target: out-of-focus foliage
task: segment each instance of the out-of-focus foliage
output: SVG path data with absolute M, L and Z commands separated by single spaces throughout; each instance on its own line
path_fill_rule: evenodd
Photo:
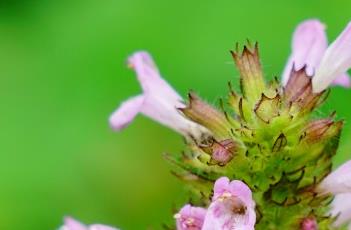
M 93 1 L 5 0 L 0 3 L 0 207 L 0 229 L 55 229 L 61 222 L 61 217 L 68 214 L 87 222 L 101 222 L 127 229 L 160 229 L 161 223 L 172 223 L 172 209 L 178 201 L 184 201 L 184 191 L 181 184 L 169 173 L 170 167 L 161 157 L 161 152 L 181 152 L 183 144 L 180 136 L 141 116 L 122 133 L 112 133 L 107 123 L 108 116 L 122 100 L 140 91 L 133 72 L 124 66 L 126 57 L 135 50 L 146 49 L 153 54 L 165 78 L 183 95 L 191 88 L 215 105 L 220 97 L 227 94 L 226 81 L 237 82 L 238 76 L 228 51 L 238 41 L 243 43 L 246 38 L 259 41 L 264 70 L 271 77 L 281 73 L 290 50 L 291 34 L 296 24 L 307 18 L 316 17 L 327 23 L 329 39 L 333 40 L 350 19 L 351 2 L 347 1 L 252 1 L 203 1 L 119 0 Z M 346 122 L 336 163 L 340 163 L 350 158 L 351 116 L 351 91 L 334 87 L 327 103 L 319 112 L 325 115 L 336 109 L 339 118 L 344 118 Z

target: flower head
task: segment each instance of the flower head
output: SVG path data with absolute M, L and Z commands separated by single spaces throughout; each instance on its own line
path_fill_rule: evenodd
M 174 216 L 176 220 L 177 230 L 201 230 L 203 225 L 204 220 L 206 213 L 206 209 L 198 207 L 194 207 L 188 204 L 187 204 Z
M 346 72 L 351 66 L 351 23 L 346 28 L 332 44 L 328 47 L 327 37 L 326 37 L 324 24 L 317 20 L 307 20 L 298 26 L 293 36 L 292 49 L 292 53 L 290 57 L 283 73 L 283 84 L 287 83 L 291 73 L 292 69 L 298 70 L 306 66 L 306 72 L 311 78 L 313 75 L 313 90 L 316 94 L 326 89 L 331 84 L 341 85 L 347 87 L 351 86 L 350 78 Z
M 134 69 L 143 90 L 143 94 L 133 97 L 132 97 L 120 105 L 118 109 L 111 115 L 109 120 L 112 128 L 118 131 L 127 126 L 135 117 L 139 112 L 153 119 L 158 122 L 175 130 L 186 136 L 191 135 L 196 137 L 201 135 L 203 132 L 207 132 L 205 128 L 185 118 L 178 110 L 180 108 L 184 108 L 185 106 L 182 102 L 182 98 L 161 76 L 151 56 L 146 52 L 137 52 L 128 58 L 128 65 Z
M 228 102 L 220 99 L 220 108 L 216 109 L 193 93 L 189 93 L 189 102 L 186 106 L 181 102 L 181 98 L 161 77 L 150 56 L 143 52 L 134 54 L 129 60 L 130 65 L 136 72 L 143 89 L 143 94 L 135 97 L 124 103 L 111 117 L 111 124 L 118 130 L 128 124 L 140 112 L 191 138 L 187 143 L 187 151 L 174 157 L 167 155 L 167 159 L 180 169 L 174 174 L 189 184 L 194 195 L 194 202 L 206 204 L 211 200 L 207 210 L 187 205 L 175 216 L 178 230 L 222 230 L 285 229 L 299 229 L 304 230 L 329 229 L 333 223 L 336 211 L 349 209 L 338 205 L 338 209 L 329 216 L 330 200 L 334 195 L 351 192 L 351 161 L 330 174 L 331 161 L 337 150 L 343 121 L 336 121 L 334 116 L 315 119 L 312 114 L 327 98 L 326 88 L 333 82 L 347 86 L 349 79 L 346 72 L 351 65 L 351 25 L 328 47 L 323 24 L 316 20 L 309 20 L 301 24 L 294 33 L 292 54 L 283 77 L 285 84 L 281 86 L 276 78 L 266 83 L 259 55 L 258 44 L 247 43 L 242 50 L 239 45 L 231 53 L 240 75 L 240 92 L 236 92 L 229 83 L 230 92 Z M 198 140 L 195 136 L 203 135 L 207 130 L 210 136 Z M 238 180 L 231 181 L 222 176 L 234 177 Z M 343 210 L 341 214 L 347 216 L 349 212 Z M 256 210 L 260 220 L 256 222 Z M 255 200 L 250 189 L 253 188 Z
M 218 179 L 215 183 L 214 188 L 214 194 L 206 215 L 203 230 L 211 230 L 215 229 L 222 230 L 247 230 L 254 229 L 256 219 L 255 208 L 255 203 L 252 198 L 252 194 L 250 190 L 247 185 L 242 182 L 237 180 L 231 181 L 226 177 L 223 177 Z
M 118 229 L 104 225 L 99 224 L 95 224 L 88 226 L 85 225 L 81 223 L 70 217 L 66 217 L 64 220 L 64 225 L 59 229 L 62 230 L 118 230 Z

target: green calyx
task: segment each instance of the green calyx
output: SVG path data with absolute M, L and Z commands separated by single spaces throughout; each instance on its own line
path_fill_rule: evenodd
M 192 201 L 198 205 L 208 205 L 211 197 L 211 190 L 216 179 L 222 176 L 244 181 L 252 190 L 256 204 L 257 219 L 255 229 L 300 229 L 301 221 L 307 218 L 313 218 L 317 221 L 319 229 L 331 229 L 332 218 L 328 216 L 329 204 L 333 198 L 329 196 L 319 196 L 314 190 L 324 177 L 330 173 L 332 164 L 332 158 L 336 152 L 343 123 L 333 120 L 333 115 L 327 118 L 312 120 L 311 114 L 326 98 L 328 92 L 313 94 L 311 79 L 305 72 L 304 68 L 297 71 L 292 71 L 289 81 L 285 87 L 281 86 L 276 79 L 267 84 L 264 79 L 259 57 L 257 43 L 253 46 L 245 46 L 241 53 L 238 48 L 231 52 L 240 74 L 241 95 L 235 92 L 229 83 L 229 95 L 227 103 L 221 102 L 221 111 L 203 101 L 193 93 L 189 93 L 189 105 L 180 111 L 191 120 L 207 128 L 212 135 L 199 140 L 194 138 L 188 141 L 188 150 L 180 156 L 173 156 L 167 155 L 166 158 L 180 168 L 175 174 L 184 181 L 188 182 L 192 192 Z

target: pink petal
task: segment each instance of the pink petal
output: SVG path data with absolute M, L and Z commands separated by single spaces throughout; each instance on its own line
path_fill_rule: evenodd
M 336 78 L 332 83 L 334 85 L 338 85 L 349 88 L 350 86 L 351 88 L 351 84 L 350 75 L 349 77 L 348 73 L 345 73 L 341 75 Z
M 292 53 L 290 57 L 283 73 L 283 84 L 285 85 L 288 81 L 293 65 L 297 71 L 306 65 L 308 66 L 306 70 L 308 75 L 312 76 L 315 70 L 319 64 L 325 51 L 327 47 L 327 38 L 325 32 L 325 27 L 320 21 L 316 20 L 308 20 L 301 23 L 296 29 L 293 35 L 292 48 Z
M 135 70 L 139 82 L 143 90 L 144 94 L 148 95 L 151 94 L 155 94 L 169 99 L 174 102 L 178 102 L 182 100 L 181 96 L 162 78 L 150 54 L 144 51 L 140 51 L 135 53 L 128 58 L 128 63 L 131 68 Z
M 222 230 L 227 230 L 238 229 L 253 230 L 255 224 L 256 218 L 255 207 L 255 203 L 252 198 L 252 194 L 250 190 L 246 184 L 240 181 L 235 180 L 230 182 L 228 178 L 222 177 L 217 180 L 214 187 L 214 195 L 211 203 L 209 207 L 205 218 L 204 225 L 202 230 L 211 230 L 215 229 Z
M 134 69 L 136 73 L 143 90 L 143 95 L 131 98 L 122 104 L 110 117 L 110 123 L 113 129 L 120 130 L 127 126 L 139 112 L 162 124 L 175 130 L 186 136 L 192 135 L 195 138 L 202 136 L 210 131 L 186 118 L 177 110 L 185 106 L 181 101 L 183 100 L 179 95 L 161 76 L 151 56 L 147 52 L 141 51 L 142 52 L 137 52 L 130 56 L 128 60 L 129 66 Z
M 256 217 L 255 210 L 251 207 L 247 208 L 240 213 L 235 211 L 239 202 L 237 198 L 229 198 L 223 201 L 217 200 L 211 203 L 208 209 L 203 226 L 202 230 L 245 230 L 254 230 L 255 221 Z
M 95 225 L 91 225 L 89 228 L 89 230 L 118 230 L 118 229 L 107 226 L 106 225 L 94 224 Z
M 255 205 L 255 204 L 252 197 L 252 193 L 248 186 L 244 183 L 243 182 L 238 180 L 235 180 L 230 183 L 230 191 L 234 197 L 235 196 L 240 197 L 244 202 L 248 206 L 254 207 Z
M 128 125 L 142 109 L 142 105 L 144 100 L 144 96 L 143 95 L 139 95 L 131 98 L 121 104 L 119 108 L 110 116 L 109 120 L 110 124 L 113 129 L 118 131 L 122 129 Z
M 84 225 L 74 219 L 70 217 L 66 217 L 64 220 L 64 227 L 61 229 L 66 230 L 88 230 L 88 228 Z
M 315 218 L 311 217 L 304 219 L 301 224 L 301 230 L 316 230 L 318 229 L 318 225 Z
M 251 206 L 255 205 L 254 204 L 252 199 L 252 195 L 251 191 L 246 184 L 241 181 L 235 180 L 231 181 L 226 177 L 222 177 L 216 180 L 214 187 L 214 195 L 212 199 L 215 200 L 219 197 L 223 195 L 223 193 L 228 192 L 234 196 L 240 197 L 240 198 L 244 200 L 245 203 Z
M 317 189 L 318 192 L 322 194 L 330 193 L 336 195 L 334 194 L 345 193 L 351 193 L 351 160 L 350 160 L 339 167 L 326 177 L 319 185 Z
M 222 178 L 217 179 L 214 185 L 214 194 L 212 200 L 215 200 L 225 192 L 228 190 L 229 190 L 229 186 L 230 182 L 229 178 L 225 177 L 220 177 Z
M 351 66 L 351 21 L 337 38 L 328 48 L 325 53 L 322 59 L 319 67 L 317 68 L 315 76 L 313 78 L 313 88 L 314 92 L 320 92 L 327 88 L 337 77 L 345 73 Z
M 104 225 L 96 224 L 89 226 L 89 227 L 84 225 L 81 223 L 70 217 L 66 217 L 64 220 L 64 226 L 61 227 L 60 230 L 118 230 L 118 229 Z
M 176 221 L 177 230 L 201 230 L 206 213 L 207 210 L 203 208 L 198 207 L 194 207 L 188 204 L 187 204 L 175 215 Z
M 335 227 L 339 227 L 350 221 L 351 221 L 351 193 L 342 193 L 344 194 L 340 194 L 336 195 L 331 205 L 332 208 L 331 213 L 332 216 L 337 216 L 337 218 L 335 222 L 334 223 Z

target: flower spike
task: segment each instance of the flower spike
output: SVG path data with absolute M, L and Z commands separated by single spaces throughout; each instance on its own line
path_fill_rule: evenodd
M 128 63 L 135 70 L 143 90 L 143 94 L 129 99 L 111 116 L 111 123 L 118 130 L 130 123 L 139 112 L 187 136 L 186 150 L 176 155 L 166 154 L 165 158 L 178 168 L 172 172 L 189 186 L 191 205 L 186 205 L 175 215 L 177 230 L 264 230 L 268 229 L 305 230 L 330 229 L 341 230 L 345 225 L 351 223 L 351 205 L 339 199 L 350 199 L 351 189 L 351 160 L 332 172 L 333 158 L 337 151 L 344 122 L 336 120 L 335 113 L 328 117 L 321 117 L 315 111 L 327 98 L 330 90 L 326 87 L 330 84 L 350 85 L 350 80 L 346 72 L 351 65 L 351 23 L 329 48 L 324 25 L 317 20 L 307 20 L 297 27 L 293 37 L 292 52 L 283 77 L 284 85 L 275 80 L 266 83 L 259 57 L 258 45 L 245 44 L 242 51 L 238 48 L 231 53 L 240 74 L 240 91 L 229 85 L 230 92 L 228 100 L 221 97 L 219 110 L 191 92 L 187 105 L 182 103 L 182 98 L 162 79 L 158 70 L 149 55 L 142 51 L 131 56 Z

